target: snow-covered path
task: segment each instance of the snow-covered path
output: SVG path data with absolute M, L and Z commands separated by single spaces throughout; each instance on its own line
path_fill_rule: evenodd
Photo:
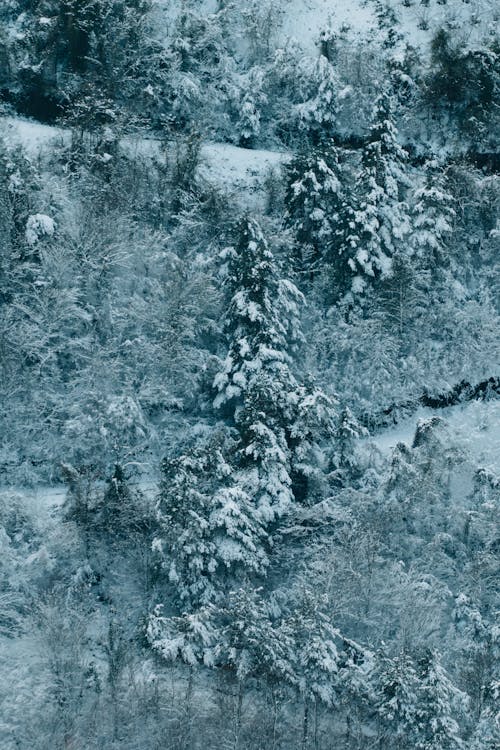
M 285 152 L 277 152 L 266 150 L 254 150 L 242 148 L 230 144 L 206 142 L 202 145 L 198 175 L 249 208 L 259 204 L 265 192 L 265 180 L 269 173 L 280 168 L 291 156 Z M 52 143 L 68 144 L 70 140 L 69 130 L 22 118 L 12 117 L 2 117 L 0 121 L 0 134 L 11 147 L 21 147 L 28 158 L 35 160 L 47 153 Z M 124 139 L 124 145 L 132 154 L 139 154 L 144 157 L 161 156 L 161 141 L 144 133 L 143 137 L 135 136 Z

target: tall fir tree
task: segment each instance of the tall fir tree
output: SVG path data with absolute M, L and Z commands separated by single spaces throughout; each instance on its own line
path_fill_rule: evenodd
M 340 107 L 339 95 L 341 88 L 341 84 L 334 68 L 329 60 L 321 54 L 315 64 L 310 76 L 313 89 L 313 94 L 308 100 L 297 107 L 298 111 L 300 127 L 307 133 L 307 137 L 310 142 L 316 145 L 320 144 L 335 135 Z
M 215 431 L 206 442 L 201 441 L 188 452 L 176 459 L 166 460 L 163 467 L 163 479 L 158 504 L 159 535 L 154 544 L 160 555 L 161 564 L 167 571 L 167 578 L 173 588 L 174 598 L 180 608 L 193 612 L 200 606 L 220 604 L 228 590 L 239 576 L 264 574 L 267 566 L 266 533 L 256 516 L 255 509 L 244 487 L 239 486 L 227 459 L 228 447 L 222 434 Z
M 434 278 L 442 277 L 443 269 L 449 268 L 450 262 L 450 251 L 449 244 L 452 234 L 456 213 L 453 207 L 453 197 L 444 189 L 442 177 L 435 162 L 430 161 L 426 166 L 424 185 L 415 191 L 412 197 L 412 223 L 411 246 L 413 252 L 423 269 L 430 272 Z
M 409 231 L 408 209 L 402 198 L 402 188 L 407 185 L 406 168 L 407 154 L 398 142 L 394 119 L 392 97 L 384 90 L 377 98 L 372 113 L 372 123 L 366 145 L 363 150 L 361 169 L 356 181 L 353 204 L 346 210 L 346 225 L 343 254 L 351 273 L 351 292 L 355 295 L 362 294 L 374 279 L 391 276 L 392 268 L 392 259 Z
M 316 420 L 319 435 L 322 425 L 327 425 L 334 404 L 316 388 L 307 388 L 299 383 L 292 370 L 292 354 L 302 339 L 299 322 L 299 307 L 305 300 L 293 283 L 280 277 L 278 266 L 258 224 L 254 220 L 245 218 L 240 227 L 238 244 L 224 252 L 227 263 L 226 288 L 229 302 L 223 325 L 229 341 L 228 353 L 214 382 L 216 390 L 215 406 L 238 431 L 241 467 L 246 470 L 260 517 L 267 524 L 285 513 L 294 501 L 294 471 L 304 476 L 304 467 L 313 432 L 311 422 Z
M 332 141 L 328 142 L 296 157 L 287 168 L 286 217 L 286 224 L 293 229 L 297 243 L 297 254 L 299 270 L 312 272 L 326 261 L 331 263 L 338 255 L 341 237 L 340 224 L 344 201 L 343 188 L 338 153 Z
M 466 701 L 465 695 L 454 686 L 441 664 L 439 656 L 434 650 L 426 649 L 420 656 L 416 664 L 418 683 L 416 706 L 416 725 L 414 739 L 414 750 L 459 750 L 464 747 L 456 717 L 460 709 L 464 709 Z

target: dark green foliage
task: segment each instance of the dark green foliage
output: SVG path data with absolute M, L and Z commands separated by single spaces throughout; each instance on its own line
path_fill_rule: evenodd
M 431 71 L 426 80 L 426 96 L 430 104 L 436 108 L 444 108 L 457 119 L 460 126 L 471 138 L 473 143 L 479 143 L 498 132 L 499 115 L 498 98 L 500 87 L 500 61 L 498 39 L 480 47 L 463 50 L 462 46 L 455 43 L 449 32 L 441 28 L 432 40 L 431 47 Z

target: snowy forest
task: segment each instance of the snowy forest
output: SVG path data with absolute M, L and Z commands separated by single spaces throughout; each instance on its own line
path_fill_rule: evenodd
M 0 0 L 0 750 L 500 750 L 500 5 L 499 0 Z

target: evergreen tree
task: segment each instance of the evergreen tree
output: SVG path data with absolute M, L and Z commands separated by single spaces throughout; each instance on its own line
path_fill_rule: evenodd
M 81 98 L 91 98 L 90 91 L 95 90 L 96 100 L 110 98 L 114 103 L 121 102 L 137 115 L 152 115 L 155 108 L 161 108 L 160 96 L 167 80 L 167 60 L 162 46 L 154 40 L 150 27 L 152 6 L 150 0 L 38 0 L 28 4 L 15 0 L 18 6 L 22 32 L 10 41 L 10 51 L 13 61 L 14 80 L 10 81 L 19 109 L 42 120 L 51 120 L 75 109 L 81 118 L 83 114 Z M 87 109 L 86 116 L 91 118 L 92 112 Z
M 116 464 L 112 476 L 109 481 L 96 519 L 96 525 L 112 537 L 124 540 L 130 535 L 134 527 L 139 525 L 143 519 L 139 517 L 139 509 L 136 502 L 136 498 L 129 485 L 121 464 Z
M 214 653 L 218 640 L 218 633 L 213 621 L 213 609 L 209 606 L 197 608 L 195 611 L 186 613 L 180 616 L 164 616 L 162 605 L 158 605 L 154 610 L 148 621 L 147 630 L 148 639 L 152 647 L 168 662 L 173 662 L 180 660 L 191 667 L 201 664 L 208 666 L 214 666 Z
M 362 156 L 362 167 L 357 179 L 354 194 L 356 199 L 346 214 L 346 229 L 343 253 L 352 276 L 351 290 L 354 295 L 362 294 L 370 280 L 391 276 L 392 270 L 392 259 L 408 232 L 407 206 L 401 199 L 402 188 L 408 183 L 405 172 L 406 152 L 398 145 L 396 128 L 394 124 L 391 97 L 385 90 L 377 99 L 373 108 L 371 129 Z
M 496 750 L 500 745 L 500 712 L 498 709 L 500 698 L 500 680 L 497 679 L 484 687 L 485 696 L 485 704 L 474 732 L 467 746 L 467 750 Z
M 300 386 L 291 369 L 291 354 L 301 339 L 298 317 L 303 296 L 291 282 L 280 278 L 277 265 L 259 226 L 253 220 L 245 219 L 241 225 L 238 245 L 224 252 L 228 262 L 226 285 L 229 301 L 224 327 L 229 340 L 229 351 L 214 384 L 218 392 L 214 403 L 236 428 L 239 433 L 241 466 L 247 470 L 256 505 L 265 523 L 284 513 L 294 499 L 292 475 L 302 448 L 311 436 L 311 424 L 307 425 L 307 416 L 327 419 L 326 411 L 317 408 L 321 399 L 327 412 L 332 405 L 316 391 Z M 306 459 L 302 454 L 301 463 Z
M 333 477 L 335 482 L 343 486 L 354 479 L 358 473 L 358 461 L 356 455 L 356 443 L 359 438 L 368 434 L 366 429 L 362 426 L 348 407 L 344 407 L 341 412 L 337 421 L 333 435 L 334 443 L 334 453 L 332 457 L 333 471 Z
M 286 210 L 286 223 L 293 229 L 298 245 L 297 250 L 299 269 L 312 271 L 326 261 L 334 264 L 339 249 L 341 236 L 340 225 L 344 200 L 338 154 L 332 142 L 329 142 L 295 158 L 287 168 L 287 190 L 285 198 Z
M 377 688 L 378 692 L 377 709 L 380 716 L 381 726 L 381 748 L 389 745 L 395 749 L 411 747 L 412 736 L 415 736 L 417 719 L 417 703 L 418 681 L 414 663 L 409 654 L 403 653 L 394 657 L 380 656 L 377 678 Z
M 158 518 L 160 526 L 160 535 L 154 543 L 160 554 L 162 566 L 168 569 L 168 578 L 173 587 L 178 604 L 192 612 L 196 607 L 220 602 L 235 575 L 264 574 L 267 564 L 265 545 L 266 533 L 256 517 L 254 506 L 245 489 L 238 485 L 220 442 L 222 436 L 214 434 L 205 445 L 200 445 L 177 459 L 164 462 L 162 487 L 158 503 Z
M 426 650 L 417 661 L 416 670 L 418 681 L 418 687 L 416 705 L 416 723 L 415 734 L 413 738 L 415 750 L 460 750 L 463 746 L 459 726 L 455 717 L 459 709 L 464 708 L 465 696 L 453 685 L 441 664 L 438 654 L 430 650 Z
M 411 245 L 416 258 L 423 269 L 427 270 L 435 277 L 439 270 L 449 267 L 449 250 L 448 245 L 453 229 L 455 214 L 452 196 L 443 189 L 441 177 L 437 171 L 435 163 L 431 162 L 427 165 L 425 175 L 425 184 L 419 189 L 415 191 L 412 197 L 412 222 Z
M 231 593 L 226 606 L 221 612 L 223 625 L 221 629 L 220 650 L 221 661 L 234 670 L 237 679 L 244 680 L 251 677 L 266 680 L 270 685 L 282 682 L 290 686 L 296 686 L 297 682 L 294 659 L 294 633 L 291 620 L 281 617 L 272 616 L 272 604 L 264 599 L 262 590 L 250 589 L 239 589 Z
M 306 130 L 309 140 L 314 144 L 319 144 L 330 138 L 335 134 L 339 109 L 340 82 L 331 63 L 322 53 L 315 64 L 311 74 L 311 81 L 314 93 L 312 97 L 302 104 L 298 105 L 299 122 L 302 128 Z

